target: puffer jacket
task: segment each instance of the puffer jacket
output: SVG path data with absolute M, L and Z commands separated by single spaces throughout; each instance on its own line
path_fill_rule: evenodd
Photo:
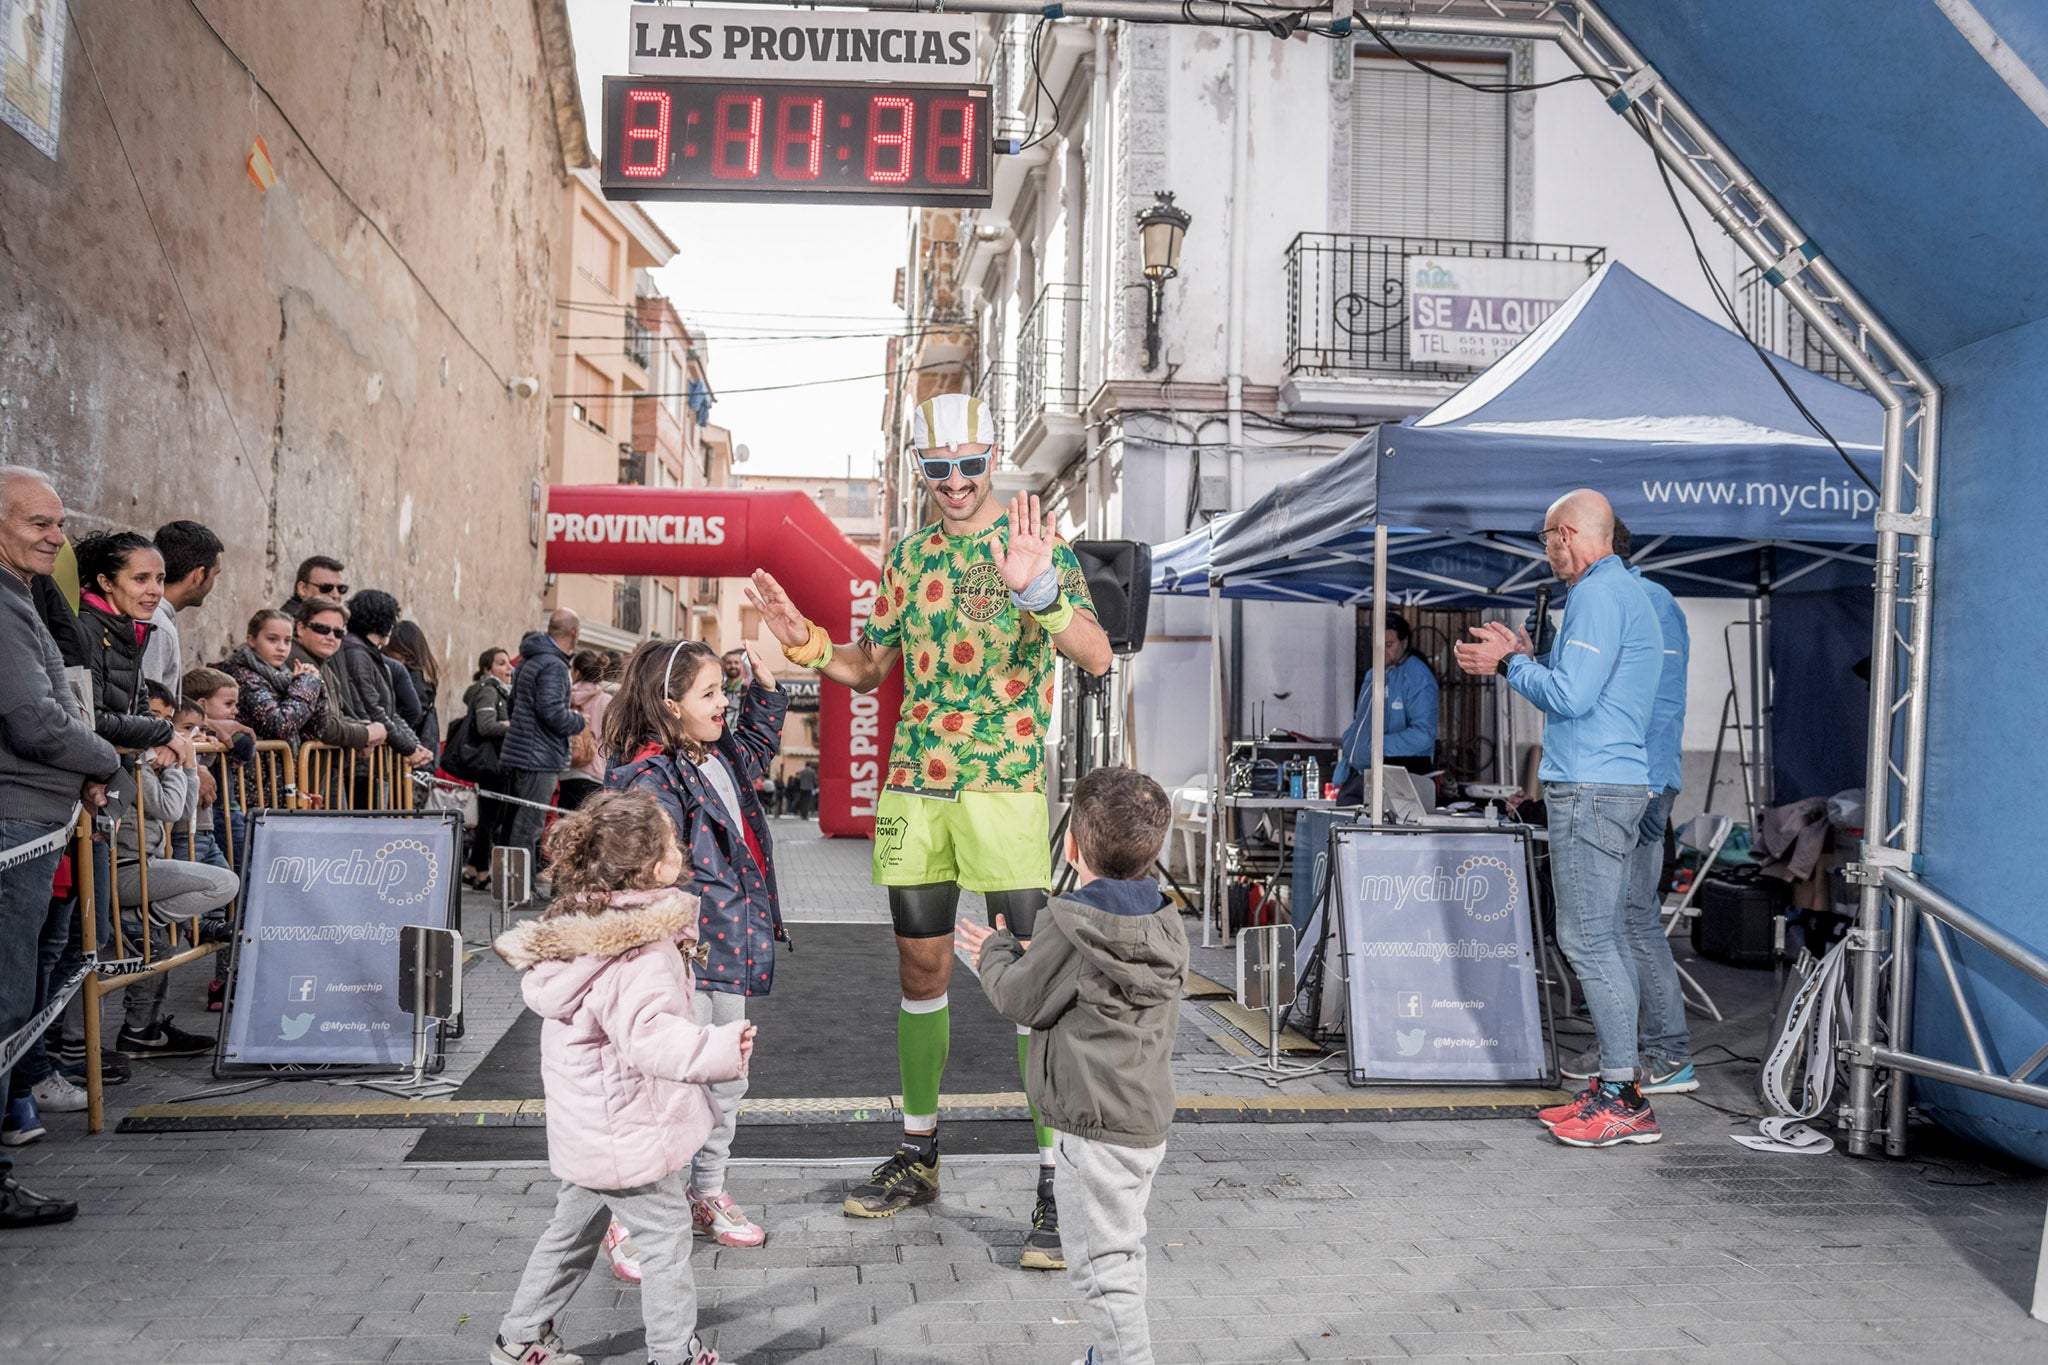
M 571 686 L 567 655 L 546 632 L 531 632 L 522 640 L 519 666 L 513 680 L 510 704 L 510 726 L 501 751 L 502 768 L 557 774 L 568 767 L 569 737 L 585 729 L 585 718 L 570 706 Z
M 705 1085 L 743 1077 L 747 1069 L 738 1047 L 744 1021 L 704 1028 L 694 1022 L 694 984 L 687 950 L 695 950 L 696 900 L 673 890 L 615 893 L 610 908 L 592 915 L 574 911 L 522 922 L 498 938 L 493 947 L 506 962 L 521 972 L 525 1003 L 543 1018 L 541 1053 L 550 1167 L 557 1178 L 591 1189 L 614 1190 L 648 1185 L 688 1166 L 714 1126 L 714 1107 Z
M 420 746 L 416 733 L 400 716 L 392 680 L 385 657 L 360 636 L 351 633 L 344 636 L 335 660 L 347 677 L 362 706 L 364 718 L 381 723 L 386 727 L 388 744 L 398 755 L 410 754 Z
M 478 740 L 500 744 L 509 731 L 509 688 L 494 675 L 487 674 L 472 683 L 464 695 L 464 703 L 473 733 Z
M 149 716 L 143 684 L 142 661 L 147 642 L 157 628 L 150 622 L 139 623 L 115 610 L 96 594 L 83 595 L 73 631 L 77 658 L 59 635 L 59 645 L 68 666 L 84 666 L 90 675 L 95 703 L 95 729 L 100 736 L 118 748 L 141 749 L 166 743 L 173 737 L 172 723 Z
M 779 750 L 789 699 L 786 690 L 755 685 L 746 689 L 739 723 L 729 728 L 714 747 L 733 772 L 742 810 L 728 814 L 699 765 L 674 752 L 643 752 L 613 766 L 605 779 L 608 788 L 641 790 L 656 799 L 676 830 L 687 861 L 681 886 L 699 899 L 698 934 L 709 954 L 700 974 L 704 990 L 753 996 L 768 994 L 772 986 L 776 941 L 790 942 L 780 914 L 771 833 L 754 781 L 766 773 Z M 762 855 L 757 862 L 747 842 L 748 830 Z
M 263 740 L 281 740 L 296 748 L 304 739 L 318 739 L 328 726 L 328 706 L 322 677 L 318 672 L 293 674 L 289 658 L 284 669 L 272 668 L 257 657 L 248 645 L 239 646 L 221 666 L 238 683 L 238 718 Z

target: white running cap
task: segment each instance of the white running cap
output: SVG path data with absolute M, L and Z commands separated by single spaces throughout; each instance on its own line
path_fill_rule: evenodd
M 918 405 L 913 414 L 911 444 L 921 450 L 943 447 L 957 450 L 961 445 L 998 443 L 994 417 L 983 400 L 973 395 L 950 393 L 937 395 Z

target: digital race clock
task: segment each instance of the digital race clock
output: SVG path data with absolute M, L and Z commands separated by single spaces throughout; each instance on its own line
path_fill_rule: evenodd
M 991 204 L 989 87 L 717 81 L 637 77 L 605 77 L 602 186 L 608 199 L 842 200 L 882 204 L 981 207 Z

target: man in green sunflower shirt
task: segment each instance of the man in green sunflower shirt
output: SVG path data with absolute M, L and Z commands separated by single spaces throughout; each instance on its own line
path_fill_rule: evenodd
M 981 399 L 949 393 L 925 401 L 913 415 L 914 456 L 939 520 L 902 540 L 889 554 L 873 613 L 857 640 L 839 646 L 801 615 L 769 574 L 755 572 L 749 598 L 790 659 L 860 692 L 873 690 L 902 662 L 905 693 L 876 820 L 874 882 L 887 888 L 899 953 L 898 1039 L 905 1131 L 901 1144 L 845 1201 L 849 1216 L 881 1217 L 937 1199 L 938 1188 L 937 1110 L 949 1038 L 947 999 L 957 898 L 962 887 L 985 895 L 990 919 L 1028 940 L 1051 879 L 1044 745 L 1056 691 L 1056 651 L 1097 676 L 1112 663 L 1111 645 L 1093 613 L 1080 564 L 1031 496 L 1012 498 L 1007 510 L 991 496 L 997 432 Z M 1040 1174 L 1033 1224 L 1019 1263 L 1026 1269 L 1064 1269 L 1052 1190 L 1052 1134 L 1039 1124 Z M 1029 1030 L 1018 1030 L 1021 1065 Z

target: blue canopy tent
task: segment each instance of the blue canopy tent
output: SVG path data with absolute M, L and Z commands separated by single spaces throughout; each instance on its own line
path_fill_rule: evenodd
M 1431 412 L 1410 423 L 1377 427 L 1320 469 L 1277 486 L 1246 508 L 1154 550 L 1152 588 L 1155 593 L 1352 605 L 1384 600 L 1414 606 L 1523 606 L 1552 575 L 1534 534 L 1550 501 L 1582 485 L 1606 492 L 1635 536 L 1634 562 L 1677 594 L 1758 597 L 1790 587 L 1869 589 L 1874 495 L 1799 411 L 1747 341 L 1610 261 L 1514 349 Z M 1882 422 L 1880 405 L 1865 393 L 1779 360 L 1784 381 L 1867 478 L 1878 471 Z M 1799 726 L 1779 710 L 1773 739 L 1815 771 L 1803 748 L 1836 748 L 1814 734 L 1861 731 L 1860 699 L 1841 688 L 1814 694 L 1840 703 L 1833 727 Z M 1212 678 L 1212 763 L 1220 767 L 1223 682 Z M 1764 710 L 1752 691 L 1751 725 Z M 1220 634 L 1220 617 L 1212 607 L 1212 638 Z M 1845 680 L 1854 657 L 1837 661 Z
M 1678 594 L 1746 595 L 1813 578 L 1812 586 L 1869 582 L 1872 494 L 1798 411 L 1745 340 L 1653 287 L 1618 262 L 1609 262 L 1523 342 L 1436 409 L 1411 423 L 1378 427 L 1322 468 L 1275 488 L 1244 510 L 1154 550 L 1153 591 L 1200 596 L 1217 580 L 1224 597 L 1350 603 L 1370 601 L 1374 526 L 1389 526 L 1388 591 L 1397 601 L 1419 605 L 1524 604 L 1548 572 L 1533 535 L 1550 500 L 1583 485 L 1605 492 L 1636 537 L 1636 563 Z M 1877 471 L 1882 411 L 1870 396 L 1781 360 L 1778 372 L 1868 478 Z

